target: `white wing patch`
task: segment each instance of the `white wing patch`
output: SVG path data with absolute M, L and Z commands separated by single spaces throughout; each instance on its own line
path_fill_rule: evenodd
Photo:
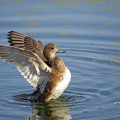
M 19 71 L 20 73 L 21 71 L 21 73 L 24 77 L 25 78 L 26 78 L 29 83 L 30 83 L 33 88 L 36 88 L 38 85 L 39 78 L 36 70 L 32 65 L 28 64 L 27 66 L 21 65 L 17 66 L 17 67 Z

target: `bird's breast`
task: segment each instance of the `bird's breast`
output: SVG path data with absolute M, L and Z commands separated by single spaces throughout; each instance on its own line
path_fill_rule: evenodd
M 64 74 L 63 79 L 64 80 L 59 81 L 53 89 L 52 88 L 51 94 L 48 99 L 47 101 L 51 100 L 52 99 L 57 99 L 60 95 L 61 97 L 61 95 L 65 90 L 68 86 L 71 78 L 71 74 L 68 68 L 67 68 Z

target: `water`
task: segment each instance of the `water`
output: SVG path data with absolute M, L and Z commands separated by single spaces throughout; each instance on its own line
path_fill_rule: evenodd
M 33 92 L 33 90 L 26 80 L 22 77 L 18 71 L 15 66 L 10 65 L 0 60 L 0 97 L 1 95 L 0 104 L 0 120 L 6 120 L 10 119 L 15 120 L 34 120 L 38 119 L 43 120 L 54 119 L 63 120 L 67 120 L 71 119 L 76 120 L 119 120 L 120 118 L 120 14 L 120 0 L 62 0 L 50 1 L 46 0 L 42 1 L 24 0 L 1 0 L 0 3 L 0 44 L 4 44 L 8 45 L 7 38 L 7 32 L 13 30 L 19 32 L 24 33 L 37 40 L 41 40 L 46 44 L 52 42 L 56 44 L 60 48 L 66 49 L 68 51 L 64 54 L 58 54 L 58 56 L 62 58 L 70 70 L 72 74 L 70 85 L 60 98 L 56 100 L 49 103 L 39 102 L 33 102 L 21 100 L 15 98 L 12 96 L 24 93 L 29 93 Z

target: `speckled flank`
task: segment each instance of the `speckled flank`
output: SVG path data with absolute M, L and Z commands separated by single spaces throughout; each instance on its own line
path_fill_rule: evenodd
M 56 57 L 54 61 L 55 61 L 53 66 L 52 69 L 53 71 L 48 83 L 44 92 L 40 97 L 40 99 L 47 101 L 50 101 L 51 99 L 55 99 L 59 97 L 64 91 L 68 85 L 70 81 L 71 76 L 70 72 L 67 68 L 64 63 L 60 58 Z

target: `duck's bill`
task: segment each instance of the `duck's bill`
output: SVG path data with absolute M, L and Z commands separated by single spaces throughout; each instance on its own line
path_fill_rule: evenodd
M 67 51 L 60 49 L 56 52 L 59 53 L 65 53 Z

